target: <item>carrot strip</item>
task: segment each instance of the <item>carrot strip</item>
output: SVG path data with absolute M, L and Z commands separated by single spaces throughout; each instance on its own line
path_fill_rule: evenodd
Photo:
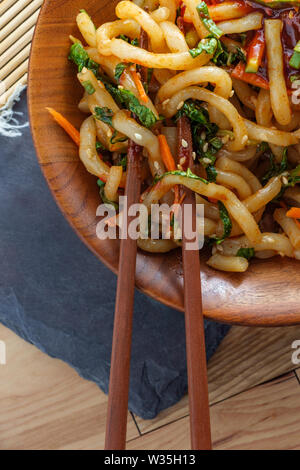
M 176 166 L 175 161 L 172 155 L 168 144 L 165 135 L 161 134 L 158 137 L 160 148 L 161 155 L 164 163 L 168 171 L 172 171 L 176 170 Z
M 233 77 L 260 88 L 269 89 L 269 83 L 266 79 L 255 73 L 249 73 L 245 72 L 245 65 L 241 61 L 234 69 L 231 73 Z
M 146 103 L 148 102 L 148 97 L 146 93 L 143 85 L 139 75 L 136 71 L 131 71 L 132 76 L 135 84 L 136 86 L 141 100 Z
M 292 207 L 288 210 L 290 211 L 287 211 L 286 216 L 291 218 L 300 219 L 300 208 L 296 207 Z
M 166 138 L 163 134 L 159 134 L 158 137 L 160 148 L 161 155 L 163 160 L 164 164 L 168 171 L 175 171 L 176 169 L 176 164 L 174 159 L 172 155 L 168 144 Z M 179 188 L 177 184 L 174 188 L 174 203 L 178 203 L 179 199 Z
M 78 147 L 80 144 L 80 134 L 78 130 L 61 114 L 53 109 L 54 108 L 46 107 L 47 110 L 58 124 L 59 124 L 72 139 Z

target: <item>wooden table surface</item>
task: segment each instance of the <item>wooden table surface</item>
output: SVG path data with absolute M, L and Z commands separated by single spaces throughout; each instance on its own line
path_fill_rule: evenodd
M 300 327 L 263 329 L 259 328 L 233 327 L 210 362 L 208 367 L 213 441 L 213 449 L 300 449 L 300 370 L 291 361 L 293 341 L 300 340 Z M 5 327 L 0 325 L 0 340 L 6 343 L 6 365 L 0 365 L 0 399 L 1 403 L 0 426 L 0 449 L 103 449 L 107 398 L 94 384 L 79 377 L 75 371 L 61 361 L 48 357 L 33 346 L 23 341 Z M 128 413 L 128 449 L 189 449 L 189 429 L 188 400 L 185 396 L 178 404 L 160 414 L 156 419 L 145 421 Z

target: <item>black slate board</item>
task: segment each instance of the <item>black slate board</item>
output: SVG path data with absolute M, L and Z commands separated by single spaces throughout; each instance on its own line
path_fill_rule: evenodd
M 22 137 L 8 138 L 0 137 L 0 321 L 19 335 L 53 357 L 60 358 L 75 368 L 82 377 L 93 381 L 107 394 L 108 387 L 116 278 L 86 247 L 77 237 L 66 221 L 53 200 L 37 163 L 29 128 L 24 128 Z M 184 316 L 136 291 L 135 305 L 129 409 L 144 419 L 155 417 L 159 411 L 177 402 L 187 390 L 184 327 Z M 206 321 L 207 356 L 211 356 L 228 330 L 228 326 Z M 26 99 L 24 95 L 15 108 L 24 112 L 24 119 L 27 119 Z

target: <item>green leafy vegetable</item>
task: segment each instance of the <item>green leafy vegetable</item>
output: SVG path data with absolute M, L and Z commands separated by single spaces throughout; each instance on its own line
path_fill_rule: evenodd
M 282 186 L 285 188 L 296 186 L 294 185 L 300 183 L 300 166 L 299 164 L 296 168 L 290 171 L 289 176 L 287 176 L 288 183 Z
M 128 64 L 124 63 L 120 63 L 116 65 L 115 69 L 115 73 L 114 75 L 117 82 L 119 83 L 121 77 Z
M 76 42 L 77 43 L 72 44 L 70 48 L 69 57 L 68 55 L 69 60 L 73 61 L 78 67 L 78 71 L 81 72 L 84 67 L 85 67 L 93 72 L 98 79 L 99 77 L 99 64 L 98 64 L 89 58 L 88 54 L 80 43 Z
M 125 155 L 124 157 L 123 155 L 123 159 L 122 157 L 118 164 L 121 166 L 122 166 L 124 172 L 126 171 L 127 167 L 127 155 Z
M 101 142 L 97 141 L 96 144 L 96 150 L 99 152 L 106 150 L 104 146 Z
M 100 120 L 103 122 L 104 122 L 112 127 L 113 127 L 112 122 L 113 112 L 110 108 L 104 107 L 95 107 L 94 110 L 96 119 Z
M 205 27 L 214 37 L 219 38 L 223 35 L 223 31 L 219 29 L 212 19 L 210 17 L 207 5 L 205 1 L 203 1 L 199 3 L 196 8 L 198 12 L 200 18 L 202 22 Z
M 99 108 L 101 107 L 95 107 L 94 109 L 95 113 L 94 115 L 96 119 L 97 119 L 107 124 L 113 128 L 112 119 L 113 115 L 113 111 L 109 108 L 105 107 Z M 116 139 L 117 133 L 116 129 L 114 132 L 110 140 L 111 144 L 115 144 L 119 142 L 123 142 L 127 140 L 127 136 L 121 137 Z
M 82 82 L 82 84 L 86 92 L 90 95 L 93 95 L 91 94 L 95 93 L 95 89 L 91 82 L 89 80 L 87 81 Z
M 230 236 L 230 235 L 232 228 L 232 223 L 227 210 L 224 204 L 220 201 L 218 201 L 218 202 L 220 217 L 223 223 L 224 229 L 223 237 L 222 238 L 223 240 Z
M 294 48 L 294 52 L 289 62 L 289 65 L 294 68 L 296 69 L 300 69 L 300 40 L 299 40 Z
M 224 229 L 222 238 L 212 237 L 210 238 L 210 242 L 214 242 L 218 244 L 222 243 L 224 240 L 230 236 L 232 228 L 232 223 L 227 210 L 224 204 L 220 201 L 218 201 L 219 212 L 221 220 L 222 220 Z
M 179 170 L 169 171 L 160 176 L 158 176 L 155 178 L 154 179 L 153 184 L 155 184 L 166 176 L 169 175 L 174 175 L 181 176 L 189 178 L 198 180 L 206 184 L 208 184 L 208 181 L 203 178 L 202 178 L 195 174 L 188 168 L 187 171 Z
M 104 182 L 100 179 L 98 179 L 97 182 L 97 184 L 100 188 L 105 186 L 105 182 Z
M 214 38 L 207 38 L 203 39 L 199 42 L 197 47 L 189 50 L 190 55 L 194 58 L 195 58 L 204 52 L 207 54 L 213 55 L 217 49 L 218 45 L 218 43 L 217 39 L 213 37 Z
M 270 165 L 270 169 L 267 172 L 262 178 L 262 184 L 266 184 L 272 177 L 279 175 L 288 170 L 287 151 L 287 146 L 283 151 L 282 159 L 280 163 L 276 163 L 275 158 L 272 152 L 269 150 Z
M 206 167 L 207 179 L 210 182 L 216 182 L 217 175 L 217 171 L 215 167 L 213 165 L 209 165 Z
M 134 38 L 133 40 L 129 40 L 131 39 L 127 36 L 123 34 L 122 34 L 117 37 L 120 39 L 121 39 L 134 46 L 138 46 L 139 45 L 139 41 L 138 38 Z
M 105 184 L 102 186 L 100 186 L 100 195 L 103 202 L 106 206 L 113 206 L 116 211 L 118 211 L 119 207 L 118 203 L 111 201 L 106 197 L 104 188 Z
M 227 66 L 228 67 L 232 65 L 235 65 L 240 62 L 246 63 L 246 56 L 244 52 L 241 48 L 237 47 L 235 48 L 235 52 L 230 51 L 230 53 L 224 44 L 219 40 L 217 40 L 217 47 L 213 57 L 212 60 L 215 64 L 221 67 L 223 66 Z
M 176 115 L 175 117 L 176 121 L 180 116 L 185 115 L 189 118 L 192 124 L 191 129 L 192 127 L 193 147 L 196 152 L 198 160 L 206 167 L 214 164 L 216 158 L 215 155 L 221 148 L 223 144 L 222 140 L 216 136 L 219 129 L 217 125 L 210 122 L 207 110 L 197 101 L 187 100 Z
M 237 251 L 236 256 L 246 258 L 248 260 L 249 260 L 255 256 L 255 252 L 254 248 L 241 248 Z
M 292 83 L 298 80 L 300 80 L 300 75 L 292 75 L 290 78 L 290 82 Z
M 129 110 L 136 115 L 139 120 L 141 124 L 148 128 L 152 127 L 157 121 L 157 119 L 152 111 L 148 108 L 140 103 L 139 101 L 131 91 L 124 89 L 118 89 L 120 99 L 123 105 Z

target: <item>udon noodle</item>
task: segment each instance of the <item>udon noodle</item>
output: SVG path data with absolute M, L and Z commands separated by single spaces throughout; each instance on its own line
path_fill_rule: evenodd
M 123 194 L 126 180 L 126 155 L 129 139 L 143 147 L 143 202 L 149 210 L 153 203 L 165 202 L 172 205 L 178 195 L 181 203 L 186 187 L 194 192 L 197 203 L 204 205 L 204 236 L 212 252 L 207 264 L 214 269 L 244 273 L 253 257 L 264 259 L 277 256 L 300 259 L 300 99 L 296 89 L 300 87 L 300 29 L 298 8 L 299 2 L 284 3 L 259 1 L 181 0 L 125 0 L 116 4 L 116 20 L 95 26 L 92 18 L 83 10 L 77 15 L 77 23 L 82 39 L 73 38 L 69 58 L 78 66 L 77 77 L 83 88 L 83 96 L 79 104 L 80 111 L 87 114 L 81 126 L 79 156 L 88 171 L 97 177 L 101 195 L 106 204 L 118 205 L 118 197 Z M 176 155 L 178 135 L 176 123 L 181 116 L 186 116 L 192 132 L 193 174 Z M 154 240 L 150 238 L 137 240 L 139 248 L 152 253 L 165 253 L 180 246 L 170 225 L 171 238 Z M 116 216 L 114 224 L 122 217 Z

